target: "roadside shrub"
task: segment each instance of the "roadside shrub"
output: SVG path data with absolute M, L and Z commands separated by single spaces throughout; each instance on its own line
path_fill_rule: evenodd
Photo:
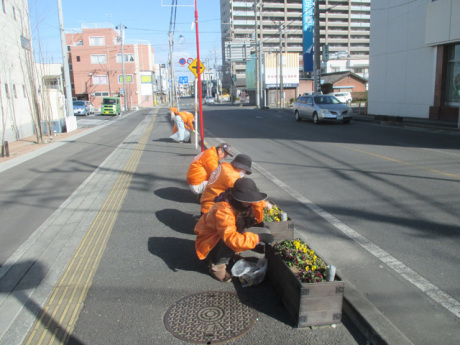
M 354 103 L 355 102 L 367 102 L 368 100 L 368 92 L 366 91 L 364 92 L 351 92 L 352 98 Z

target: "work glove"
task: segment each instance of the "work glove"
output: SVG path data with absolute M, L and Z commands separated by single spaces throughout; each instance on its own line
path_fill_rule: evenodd
M 259 234 L 259 242 L 264 242 L 262 243 L 268 244 L 272 243 L 274 240 L 274 236 L 270 233 L 263 233 Z

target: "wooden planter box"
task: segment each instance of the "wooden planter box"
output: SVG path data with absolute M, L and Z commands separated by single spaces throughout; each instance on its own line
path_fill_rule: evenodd
M 342 312 L 342 306 L 344 291 L 344 282 L 340 281 L 313 283 L 300 283 L 292 271 L 280 257 L 275 254 L 272 246 L 266 246 L 265 253 L 268 260 L 268 267 L 267 276 L 275 290 L 280 296 L 284 304 L 292 318 L 296 327 L 304 327 L 336 324 L 341 322 Z
M 290 240 L 294 239 L 294 223 L 292 219 L 288 217 L 288 221 L 272 222 L 264 222 L 263 225 L 264 227 L 269 229 L 273 235 L 275 241 Z

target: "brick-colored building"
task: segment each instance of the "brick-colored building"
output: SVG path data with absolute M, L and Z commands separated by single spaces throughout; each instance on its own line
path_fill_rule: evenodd
M 322 92 L 325 94 L 333 92 L 349 92 L 354 93 L 365 92 L 366 88 L 367 80 L 356 74 L 350 71 L 341 72 L 325 73 L 321 74 L 322 83 L 321 88 Z
M 154 74 L 155 68 L 153 47 L 149 44 L 123 44 L 124 70 L 126 89 L 123 93 L 123 71 L 121 38 L 120 33 L 112 28 L 82 28 L 81 32 L 66 33 L 66 41 L 69 53 L 69 60 L 72 85 L 72 92 L 74 99 L 83 100 L 89 100 L 95 108 L 100 108 L 103 97 L 119 97 L 123 94 L 121 101 L 122 108 L 126 99 L 127 109 L 133 109 L 154 106 L 154 84 L 155 78 Z

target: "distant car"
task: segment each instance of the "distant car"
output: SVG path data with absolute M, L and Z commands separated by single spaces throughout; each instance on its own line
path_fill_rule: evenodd
M 211 96 L 206 96 L 205 99 L 205 104 L 214 104 L 215 102 L 213 97 Z
M 74 113 L 75 116 L 79 115 L 83 115 L 84 116 L 88 115 L 87 105 L 86 105 L 85 101 L 73 101 L 73 105 Z
M 294 112 L 296 121 L 299 121 L 303 118 L 312 119 L 315 124 L 317 124 L 322 121 L 330 121 L 341 122 L 345 124 L 350 123 L 354 111 L 348 106 L 339 101 L 336 97 L 329 95 L 308 95 L 306 96 L 301 96 L 294 102 Z
M 350 92 L 339 92 L 335 93 L 330 93 L 329 95 L 335 96 L 337 98 L 343 103 L 348 104 L 346 105 L 351 105 L 352 101 L 352 97 Z
M 85 102 L 87 109 L 87 114 L 94 114 L 95 112 L 94 106 L 89 102 L 91 101 L 85 101 Z

